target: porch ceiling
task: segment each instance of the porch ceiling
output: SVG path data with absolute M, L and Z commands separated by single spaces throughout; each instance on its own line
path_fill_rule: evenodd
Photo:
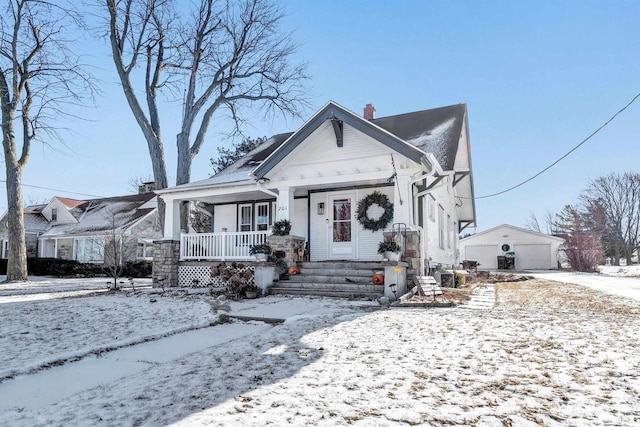
M 251 191 L 247 192 L 242 192 L 230 194 L 215 194 L 191 198 L 190 200 L 203 202 L 209 204 L 221 204 L 259 200 L 271 200 L 275 198 L 270 195 L 259 191 Z
M 180 200 L 198 201 L 210 204 L 222 204 L 251 201 L 264 200 L 272 200 L 275 198 L 266 192 L 258 191 L 254 185 L 251 190 L 243 191 L 240 187 L 236 187 L 233 191 L 213 191 L 203 194 L 201 191 L 200 194 L 193 193 L 190 197 L 188 192 Z M 294 197 L 304 197 L 308 195 L 310 191 L 325 191 L 347 189 L 357 187 L 372 187 L 384 185 L 394 185 L 385 179 L 362 179 L 357 181 L 345 182 L 317 183 L 315 184 L 295 187 L 294 192 Z M 268 190 L 278 194 L 277 183 L 272 183 L 271 188 L 264 187 Z

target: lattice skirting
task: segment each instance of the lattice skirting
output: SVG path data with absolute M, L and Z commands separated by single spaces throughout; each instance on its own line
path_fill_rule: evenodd
M 197 287 L 201 288 L 210 286 L 221 287 L 227 286 L 228 282 L 220 276 L 211 277 L 211 271 L 212 267 L 208 265 L 178 265 L 178 286 L 183 287 Z M 248 270 L 255 272 L 255 267 L 251 266 L 249 266 L 238 269 L 238 273 L 241 274 Z M 249 280 L 251 284 L 255 283 L 253 275 Z

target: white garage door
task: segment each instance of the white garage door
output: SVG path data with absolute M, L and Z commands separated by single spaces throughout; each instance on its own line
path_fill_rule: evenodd
M 551 255 L 550 244 L 517 244 L 514 249 L 516 258 L 516 269 L 520 270 L 525 269 L 550 269 L 555 267 L 551 262 Z
M 470 245 L 465 247 L 465 252 L 463 260 L 476 260 L 481 264 L 477 267 L 482 270 L 488 270 L 497 269 L 497 261 L 498 249 L 496 245 Z

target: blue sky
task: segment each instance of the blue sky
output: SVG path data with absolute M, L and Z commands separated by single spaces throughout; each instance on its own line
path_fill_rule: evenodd
M 539 171 L 582 140 L 640 92 L 640 1 L 551 1 L 547 2 L 477 1 L 290 1 L 283 3 L 287 16 L 282 26 L 293 31 L 301 46 L 296 58 L 308 62 L 311 78 L 308 84 L 313 107 L 307 116 L 331 99 L 359 114 L 366 103 L 374 103 L 379 117 L 461 103 L 468 105 L 473 168 L 476 197 L 503 190 Z M 64 135 L 69 149 L 58 151 L 36 145 L 23 177 L 23 183 L 102 196 L 130 193 L 129 179 L 152 176 L 145 142 L 118 87 L 107 44 L 100 39 L 86 40 L 81 48 L 87 49 L 102 91 L 94 106 L 83 110 L 84 121 L 70 121 L 63 124 L 74 132 Z M 478 232 L 505 223 L 523 227 L 531 210 L 541 217 L 548 211 L 555 212 L 574 200 L 590 179 L 616 171 L 639 170 L 640 100 L 563 162 L 529 184 L 498 197 L 477 200 Z M 231 143 L 225 136 L 229 124 L 220 118 L 213 123 L 203 150 L 193 163 L 192 180 L 206 178 L 210 173 L 209 158 L 217 154 L 216 146 Z M 176 105 L 164 105 L 163 133 L 171 182 L 175 179 Z M 255 118 L 245 134 L 258 137 L 298 129 L 303 120 Z M 24 187 L 25 201 L 39 201 L 55 195 L 83 198 L 75 194 Z M 0 207 L 6 209 L 4 190 Z

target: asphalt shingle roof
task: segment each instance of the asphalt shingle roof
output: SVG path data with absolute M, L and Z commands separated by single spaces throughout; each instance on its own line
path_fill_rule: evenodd
M 374 119 L 372 122 L 423 151 L 434 155 L 444 170 L 453 170 L 466 109 L 465 103 L 450 106 L 391 116 Z
M 421 150 L 434 155 L 444 170 L 453 170 L 457 150 L 466 110 L 466 104 L 459 104 L 449 106 L 374 119 L 372 123 Z M 232 183 L 251 180 L 249 174 L 262 162 L 287 140 L 294 132 L 276 134 L 228 167 L 209 178 L 178 186 L 178 188 L 188 188 Z
M 66 235 L 82 235 L 103 234 L 115 230 L 119 232 L 125 230 L 141 218 L 153 211 L 153 208 L 140 208 L 147 202 L 155 197 L 155 193 L 146 193 L 127 196 L 88 200 L 70 210 L 71 214 L 77 219 L 79 223 L 58 224 L 52 225 L 50 229 L 41 236 L 46 237 L 54 237 Z

